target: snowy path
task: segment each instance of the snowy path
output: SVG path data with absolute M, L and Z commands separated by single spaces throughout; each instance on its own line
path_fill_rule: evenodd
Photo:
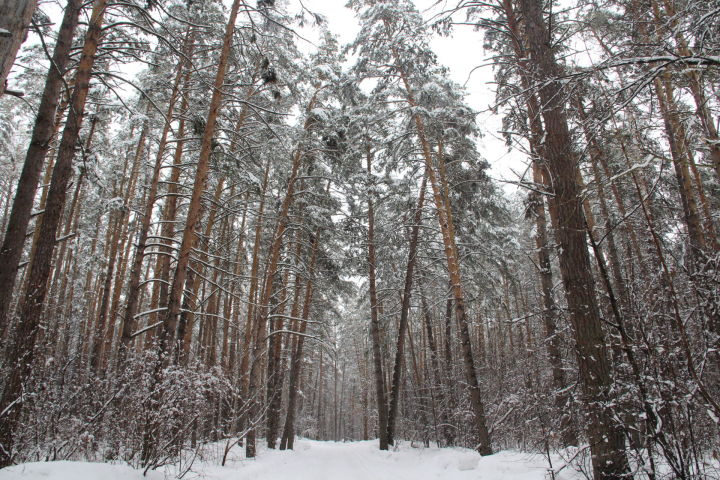
M 506 451 L 482 458 L 469 449 L 412 448 L 405 443 L 398 451 L 380 452 L 375 441 L 342 443 L 313 441 L 302 439 L 297 441 L 295 451 L 277 451 L 261 450 L 256 460 L 242 459 L 241 449 L 237 447 L 232 452 L 237 456 L 231 459 L 225 467 L 220 467 L 216 461 L 197 461 L 185 479 L 224 480 L 424 480 L 542 480 L 546 478 L 547 464 L 543 456 Z M 57 462 L 24 464 L 0 471 L 0 480 L 23 479 L 42 480 L 140 480 L 144 478 L 159 480 L 174 477 L 172 468 L 165 472 L 152 472 L 145 478 L 141 472 L 125 466 L 76 462 Z M 564 471 L 556 480 L 574 480 L 580 477 L 569 471 Z M 210 458 L 221 455 L 222 443 L 215 452 L 208 452 Z

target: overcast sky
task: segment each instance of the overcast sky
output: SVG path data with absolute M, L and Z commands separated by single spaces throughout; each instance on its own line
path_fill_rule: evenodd
M 441 64 L 449 68 L 451 79 L 467 88 L 468 95 L 465 101 L 478 112 L 477 122 L 484 136 L 479 142 L 479 149 L 491 166 L 491 175 L 498 180 L 517 181 L 517 176 L 514 172 L 522 174 L 525 167 L 522 154 L 518 152 L 508 152 L 504 140 L 500 137 L 501 121 L 500 117 L 491 113 L 487 108 L 494 103 L 494 78 L 491 66 L 479 67 L 489 62 L 489 53 L 483 50 L 483 32 L 474 30 L 472 26 L 456 26 L 451 37 L 434 36 L 431 45 Z M 346 0 L 301 0 L 305 7 L 326 17 L 328 28 L 339 37 L 341 44 L 350 43 L 356 36 L 359 26 L 352 11 L 345 7 Z M 455 4 L 451 2 L 442 2 L 435 7 L 436 0 L 415 0 L 415 4 L 427 19 Z M 316 41 L 318 33 L 306 30 L 308 39 Z M 504 183 L 503 188 L 509 192 L 516 191 L 516 187 Z

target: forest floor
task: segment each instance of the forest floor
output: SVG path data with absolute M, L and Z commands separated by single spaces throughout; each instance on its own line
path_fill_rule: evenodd
M 377 441 L 353 442 L 326 442 L 298 439 L 294 451 L 261 450 L 255 460 L 244 459 L 241 447 L 234 447 L 225 466 L 219 466 L 217 459 L 222 458 L 224 443 L 214 444 L 203 453 L 204 460 L 196 459 L 184 479 L 223 480 L 423 480 L 543 480 L 551 477 L 545 456 L 513 451 L 503 451 L 487 457 L 481 457 L 474 451 L 462 448 L 414 448 L 408 443 L 403 443 L 397 450 L 381 452 L 377 448 Z M 28 463 L 0 470 L 0 480 L 22 479 L 33 480 L 162 480 L 176 478 L 177 473 L 186 469 L 181 465 L 165 466 L 163 470 L 150 471 L 145 478 L 142 472 L 126 465 L 65 461 Z M 568 468 L 554 475 L 555 480 L 574 480 L 582 478 L 580 474 Z M 553 465 L 556 472 L 564 463 L 560 461 Z

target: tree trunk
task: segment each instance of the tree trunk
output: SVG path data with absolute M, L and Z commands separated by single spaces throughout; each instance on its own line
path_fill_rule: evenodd
M 667 90 L 667 84 L 655 78 L 655 88 L 665 126 L 666 134 L 669 143 L 683 211 L 685 223 L 687 228 L 693 261 L 697 264 L 698 260 L 702 258 L 707 246 L 694 192 L 692 186 L 688 160 L 684 153 L 683 145 L 685 138 L 678 138 L 677 119 L 677 110 L 671 95 Z
M 201 144 L 195 178 L 174 275 L 170 290 L 167 309 L 161 316 L 163 324 L 160 332 L 158 346 L 158 357 L 155 363 L 151 391 L 147 403 L 149 410 L 156 410 L 160 393 L 158 389 L 162 379 L 162 366 L 167 360 L 168 347 L 175 337 L 177 321 L 181 311 L 182 299 L 195 233 L 196 226 L 201 214 L 201 197 L 206 185 L 209 172 L 209 164 L 214 134 L 223 94 L 222 89 L 225 77 L 240 0 L 233 0 L 229 19 L 225 31 L 206 123 Z M 143 465 L 147 465 L 157 448 L 157 440 L 154 433 L 156 429 L 151 420 L 144 427 L 144 434 L 141 461 Z
M 311 237 L 311 256 L 303 303 L 303 308 L 299 325 L 296 346 L 292 356 L 290 375 L 289 379 L 287 413 L 280 446 L 280 450 L 289 449 L 293 449 L 295 436 L 294 425 L 297 399 L 299 391 L 299 387 L 303 358 L 304 342 L 312 301 L 314 282 L 314 276 L 318 247 L 317 233 Z
M 118 368 L 122 368 L 132 337 L 132 333 L 135 327 L 135 316 L 137 312 L 139 296 L 142 265 L 144 258 L 144 253 L 150 229 L 154 207 L 156 201 L 160 174 L 167 142 L 167 138 L 170 131 L 175 106 L 179 92 L 181 79 L 187 62 L 181 61 L 178 65 L 169 102 L 168 108 L 151 177 L 144 211 L 140 222 L 140 226 L 128 284 L 126 307 L 122 323 L 118 354 Z M 192 55 L 192 50 L 194 38 L 194 33 L 190 32 L 186 37 L 184 51 L 189 59 Z
M 182 299 L 195 233 L 196 226 L 201 214 L 201 197 L 206 185 L 209 171 L 209 164 L 214 134 L 223 94 L 222 90 L 232 43 L 232 39 L 241 0 L 234 0 L 223 38 L 223 44 L 219 60 L 209 109 L 200 149 L 196 174 L 185 224 L 177 262 L 168 300 L 167 310 L 163 316 L 163 327 L 161 335 L 160 348 L 161 352 L 167 348 L 167 342 L 174 337 L 177 321 L 180 314 Z
M 454 302 L 455 315 L 458 323 L 460 342 L 465 378 L 469 389 L 471 406 L 474 414 L 474 432 L 476 444 L 475 449 L 482 455 L 492 455 L 491 439 L 484 410 L 484 404 L 477 376 L 474 357 L 472 351 L 471 338 L 459 261 L 459 253 L 455 242 L 454 231 L 449 214 L 451 210 L 439 176 L 436 172 L 431 149 L 425 133 L 424 123 L 419 114 L 414 113 L 413 118 L 425 162 L 427 175 L 432 189 L 439 223 L 441 230 L 451 288 Z M 413 109 L 417 106 L 411 86 L 402 68 L 398 67 L 399 72 L 405 87 L 408 103 Z
M 168 286 L 169 282 L 171 261 L 174 257 L 175 250 L 172 239 L 175 235 L 175 221 L 177 216 L 178 192 L 178 185 L 182 168 L 183 152 L 185 144 L 185 114 L 188 109 L 188 103 L 191 73 L 192 69 L 188 69 L 183 81 L 185 90 L 181 96 L 182 100 L 176 136 L 176 144 L 173 156 L 173 162 L 170 176 L 167 182 L 166 200 L 163 207 L 159 241 L 161 245 L 155 268 L 155 276 L 159 281 L 153 284 L 150 309 L 155 311 L 161 305 L 167 305 L 169 292 Z M 146 349 L 151 347 L 155 337 L 155 330 L 151 329 L 146 334 L 144 344 Z M 147 325 L 154 325 L 165 314 L 158 313 L 148 316 Z
M 273 323 L 269 348 L 271 355 L 268 356 L 268 377 L 266 398 L 268 403 L 266 429 L 266 437 L 268 448 L 275 450 L 280 422 L 283 386 L 285 375 L 283 357 L 283 351 L 293 353 L 296 344 L 291 336 L 282 334 L 285 327 L 284 308 Z M 299 272 L 296 272 L 294 276 L 292 301 L 290 313 L 290 321 L 289 330 L 294 333 L 299 327 L 297 319 L 300 307 L 301 283 Z M 295 258 L 299 260 L 301 256 L 302 242 L 301 231 L 297 229 L 295 237 Z M 285 277 L 285 290 L 283 304 L 286 299 L 289 286 L 289 271 Z M 283 338 L 287 339 L 283 343 Z
M 0 251 L 0 333 L 4 332 L 5 328 L 9 323 L 10 306 L 19 264 L 44 159 L 50 147 L 50 142 L 56 129 L 56 115 L 64 73 L 69 61 L 73 36 L 78 23 L 79 12 L 82 4 L 82 0 L 68 0 L 54 49 L 50 68 L 48 72 L 32 134 L 22 171 L 15 194 L 5 236 Z M 35 0 L 28 0 L 17 4 L 35 5 Z M 6 8 L 14 0 L 0 0 Z M 0 6 L 0 19 L 6 18 L 3 14 Z M 8 41 L 0 38 L 0 46 Z M 0 20 L 0 28 L 7 28 L 1 24 L 5 20 Z M 0 91 L 4 83 L 0 79 Z
M 257 293 L 259 280 L 260 249 L 262 241 L 265 201 L 271 162 L 268 160 L 265 166 L 260 194 L 260 198 L 256 220 L 251 264 L 250 279 L 245 327 L 242 354 L 239 371 L 241 385 L 242 397 L 247 399 L 249 392 L 249 375 L 250 353 L 252 342 L 253 327 L 255 322 L 255 307 L 257 300 Z
M 250 363 L 248 391 L 250 395 L 249 421 L 255 422 L 260 410 L 260 401 L 258 388 L 260 384 L 261 368 L 260 359 L 265 341 L 265 334 L 270 300 L 282 250 L 283 239 L 289 220 L 289 213 L 295 197 L 295 187 L 304 153 L 302 143 L 297 146 L 293 156 L 292 165 L 287 187 L 283 201 L 280 207 L 272 243 L 269 250 L 264 285 L 259 305 L 256 311 L 253 337 L 255 341 L 252 350 L 252 359 Z M 254 427 L 249 429 L 246 438 L 246 458 L 253 458 L 256 453 L 256 432 Z M 306 133 L 311 125 L 312 118 L 310 114 L 316 103 L 318 91 L 316 91 L 306 109 L 307 117 L 303 129 Z
M 140 166 L 144 152 L 148 129 L 148 123 L 144 122 L 138 141 L 133 158 L 129 180 L 123 195 L 123 209 L 118 209 L 111 214 L 110 224 L 112 233 L 106 246 L 108 253 L 108 263 L 104 279 L 93 346 L 90 361 L 91 367 L 94 372 L 103 371 L 105 364 L 107 351 L 105 347 L 107 336 L 111 338 L 115 328 L 114 318 L 110 316 L 111 296 L 111 290 L 113 283 L 121 283 L 123 279 L 116 270 L 116 265 L 121 262 L 124 251 L 123 246 L 126 236 L 130 210 L 130 201 L 133 196 Z
M 404 344 L 405 332 L 407 331 L 414 270 L 416 263 L 418 240 L 425 194 L 427 178 L 423 176 L 416 209 L 412 225 L 404 287 L 402 298 L 394 367 L 393 372 L 389 411 L 388 412 L 388 441 L 389 445 L 394 445 L 394 428 L 398 411 L 401 377 L 403 366 Z
M 445 390 L 445 380 L 448 374 L 443 374 L 440 367 L 438 348 L 433 333 L 431 312 L 421 286 L 420 295 L 421 299 L 422 313 L 430 356 L 431 364 L 435 378 L 435 383 L 439 390 L 439 402 L 441 407 L 440 418 L 441 430 L 446 442 L 446 446 L 451 446 L 455 444 L 455 434 L 453 430 L 453 426 L 449 424 L 449 410 L 448 399 Z
M 38 227 L 39 234 L 34 256 L 28 268 L 29 273 L 26 292 L 19 309 L 19 322 L 13 340 L 6 353 L 7 364 L 12 366 L 0 402 L 0 411 L 5 413 L 0 419 L 0 467 L 10 465 L 12 458 L 13 436 L 16 429 L 22 403 L 23 384 L 32 371 L 35 342 L 38 333 L 56 239 L 57 230 L 66 198 L 67 188 L 72 172 L 72 164 L 83 118 L 97 46 L 101 36 L 103 19 L 107 0 L 96 0 L 93 7 L 75 80 L 75 89 L 71 99 L 69 112 L 52 177 L 44 212 Z
M 188 364 L 195 318 L 195 313 L 196 308 L 195 299 L 199 298 L 198 293 L 200 288 L 204 267 L 208 259 L 207 245 L 197 259 L 188 273 L 184 290 L 186 292 L 183 307 L 177 327 L 177 337 L 178 347 L 175 353 L 175 362 L 184 365 Z M 220 199 L 224 185 L 224 178 L 221 178 L 216 186 L 210 211 L 202 238 L 209 239 L 216 222 Z M 195 235 L 192 251 L 198 249 L 200 241 L 200 235 Z
M 538 266 L 543 306 L 542 318 L 545 330 L 545 345 L 552 372 L 555 410 L 560 417 L 561 440 L 564 446 L 578 445 L 578 439 L 570 418 L 565 376 L 562 364 L 560 341 L 557 332 L 557 309 L 553 296 L 553 284 L 551 261 L 551 251 L 548 236 L 544 196 L 540 191 L 532 191 L 529 196 L 536 228 L 535 242 L 538 258 Z M 540 106 L 536 94 L 528 94 L 526 104 L 530 136 L 529 140 L 532 163 L 533 182 L 538 190 L 549 188 L 543 178 L 542 149 L 543 128 L 540 114 Z M 526 51 L 521 43 L 522 35 L 511 0 L 503 0 L 502 4 L 511 34 L 513 48 L 517 61 L 521 67 L 521 80 L 523 89 L 530 90 L 531 84 L 528 74 Z M 553 200 L 548 198 L 549 204 Z
M 21 45 L 25 39 L 37 4 L 36 0 L 0 0 L 0 98 L 7 89 L 7 79 Z
M 546 159 L 557 216 L 556 238 L 560 247 L 559 261 L 569 312 L 575 335 L 580 376 L 587 413 L 587 433 L 590 441 L 594 474 L 597 480 L 628 479 L 629 468 L 622 431 L 613 419 L 611 390 L 612 382 L 595 290 L 586 243 L 585 224 L 577 181 L 578 167 L 564 111 L 564 101 L 560 85 L 557 81 L 560 71 L 548 42 L 549 37 L 539 0 L 520 0 L 529 46 L 529 64 L 532 68 L 533 80 L 541 85 L 539 93 L 543 106 L 542 115 L 545 125 L 545 139 L 543 153 Z
M 389 444 L 388 415 L 385 380 L 383 372 L 381 348 L 381 330 L 379 322 L 377 290 L 376 283 L 376 267 L 374 225 L 374 217 L 372 169 L 372 154 L 369 144 L 367 150 L 367 166 L 368 178 L 370 182 L 367 202 L 368 206 L 368 269 L 371 317 L 371 334 L 376 395 L 376 400 L 378 411 L 378 426 L 379 446 L 380 450 L 387 450 Z
M 699 119 L 705 134 L 705 140 L 710 153 L 710 158 L 718 181 L 720 181 L 720 140 L 715 122 L 708 107 L 709 103 L 703 88 L 701 71 L 689 68 L 682 71 L 688 78 L 689 87 L 696 107 L 696 114 Z M 668 19 L 671 29 L 671 34 L 675 37 L 680 55 L 690 56 L 694 53 L 690 49 L 687 41 L 678 25 L 676 8 L 672 1 L 662 0 L 665 11 L 665 18 L 660 19 L 660 10 L 657 2 L 653 1 L 653 11 L 656 15 L 656 22 L 660 25 L 665 24 Z

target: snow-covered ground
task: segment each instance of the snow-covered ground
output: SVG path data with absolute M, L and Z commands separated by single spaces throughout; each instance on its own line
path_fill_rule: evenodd
M 217 445 L 214 452 L 212 447 L 204 453 L 206 460 L 196 460 L 185 479 L 223 480 L 425 480 L 541 480 L 550 478 L 547 461 L 543 456 L 504 450 L 489 457 L 481 457 L 472 450 L 457 448 L 412 448 L 407 442 L 394 451 L 381 452 L 377 448 L 377 441 L 338 443 L 298 439 L 294 451 L 261 450 L 254 461 L 243 458 L 241 448 L 235 446 L 225 467 L 220 467 L 216 457 L 221 458 L 223 445 Z M 77 462 L 24 463 L 0 471 L 0 480 L 20 479 L 37 480 L 137 480 L 143 479 L 158 480 L 173 478 L 178 470 L 176 466 L 160 471 L 149 472 L 147 477 L 143 477 L 142 472 L 123 465 Z M 556 480 L 575 480 L 582 477 L 569 469 L 555 475 Z

